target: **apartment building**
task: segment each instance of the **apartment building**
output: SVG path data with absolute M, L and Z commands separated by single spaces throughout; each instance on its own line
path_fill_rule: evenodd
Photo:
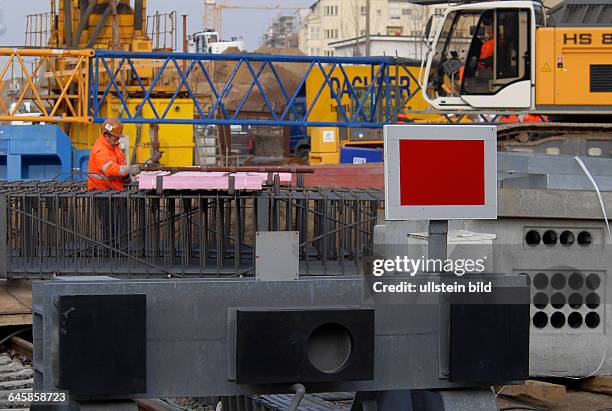
M 298 37 L 295 26 L 297 15 L 296 16 L 290 15 L 279 15 L 274 18 L 263 37 L 262 45 L 275 48 L 298 48 Z
M 363 37 L 366 33 L 366 26 L 367 0 L 318 0 L 311 5 L 307 14 L 301 21 L 299 32 L 299 49 L 307 55 L 325 55 L 330 56 L 335 54 L 335 50 L 331 43 Z M 370 34 L 376 36 L 420 36 L 430 13 L 436 8 L 415 5 L 405 0 L 369 0 L 370 16 Z M 359 49 L 356 48 L 356 54 L 360 54 Z M 439 7 L 441 12 L 444 7 Z

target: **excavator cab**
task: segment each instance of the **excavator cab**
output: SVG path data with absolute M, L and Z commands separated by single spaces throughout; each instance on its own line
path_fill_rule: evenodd
M 535 38 L 536 22 L 541 23 L 543 18 L 543 11 L 540 4 L 526 1 L 498 1 L 492 2 L 465 4 L 449 8 L 445 13 L 430 45 L 425 67 L 423 93 L 426 100 L 438 110 L 477 109 L 522 109 L 531 108 L 534 104 L 534 80 Z

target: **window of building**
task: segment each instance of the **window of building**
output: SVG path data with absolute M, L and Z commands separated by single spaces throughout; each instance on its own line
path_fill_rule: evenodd
M 325 52 L 325 56 L 334 56 L 334 51 L 332 50 L 326 50 Z
M 399 4 L 390 3 L 389 6 L 389 19 L 394 20 L 398 20 L 400 19 L 402 15 L 402 11 Z
M 338 15 L 338 6 L 325 6 L 324 11 L 324 15 L 327 16 L 334 16 Z
M 360 13 L 363 17 L 364 15 L 365 17 L 367 10 L 366 6 L 361 6 L 360 9 Z
M 392 36 L 399 36 L 403 35 L 403 27 L 401 26 L 387 26 L 387 35 Z
M 382 16 L 382 11 L 381 9 L 377 9 L 377 16 Z
M 320 36 L 320 27 L 310 27 L 309 32 L 309 36 L 311 40 L 318 40 Z
M 407 8 L 403 8 L 402 11 L 402 15 L 405 16 L 411 16 L 412 14 L 412 9 Z
M 339 30 L 335 29 L 324 30 L 325 39 L 334 39 L 338 38 L 338 31 Z
M 360 32 L 360 36 L 364 36 L 366 35 L 366 31 L 365 29 L 361 29 Z
M 445 10 L 444 8 L 435 8 L 434 11 L 434 15 L 443 15 Z

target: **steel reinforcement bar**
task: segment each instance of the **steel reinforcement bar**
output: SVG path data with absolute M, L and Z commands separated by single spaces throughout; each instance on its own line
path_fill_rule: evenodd
M 371 253 L 378 208 L 382 199 L 382 192 L 377 190 L 307 189 L 270 186 L 259 192 L 181 192 L 159 195 L 152 192 L 131 189 L 120 192 L 88 192 L 83 185 L 72 183 L 43 184 L 39 183 L 2 183 L 0 187 L 0 278 L 45 278 L 55 275 L 105 275 L 139 277 L 223 277 L 254 276 L 256 231 L 300 231 L 300 275 L 335 275 L 360 273 L 363 259 Z

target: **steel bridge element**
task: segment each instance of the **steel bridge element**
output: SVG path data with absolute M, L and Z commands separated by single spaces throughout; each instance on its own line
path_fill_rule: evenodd
M 126 123 L 219 125 L 226 124 L 242 124 L 276 126 L 324 126 L 378 128 L 396 119 L 398 113 L 419 91 L 418 87 L 411 92 L 400 92 L 396 79 L 401 66 L 409 74 L 411 83 L 418 84 L 417 78 L 406 69 L 409 61 L 387 57 L 324 57 L 241 54 L 143 53 L 118 51 L 96 50 L 90 69 L 90 114 L 96 123 L 104 121 L 104 105 L 117 98 L 124 114 L 122 120 Z M 337 111 L 337 120 L 323 121 L 313 115 L 313 108 L 323 100 L 322 95 L 330 96 Z M 179 98 L 192 100 L 196 111 L 195 119 L 179 119 L 171 117 L 173 104 Z M 349 66 L 361 66 L 369 69 L 371 82 L 364 86 L 350 81 Z M 305 84 L 315 76 L 320 79 L 317 91 L 303 107 Z M 281 76 L 281 71 L 300 72 L 298 84 L 292 84 Z M 169 102 L 164 109 L 157 108 L 152 99 L 159 96 L 169 97 Z M 134 84 L 126 94 L 124 72 L 130 72 Z M 154 74 L 150 79 L 139 75 L 143 67 L 152 69 Z M 221 65 L 228 75 L 219 75 L 217 70 Z M 266 114 L 263 119 L 259 116 L 253 116 L 253 111 Z M 211 97 L 209 101 L 205 100 L 204 95 Z M 347 97 L 351 103 L 347 105 Z
M 94 54 L 93 50 L 28 49 L 0 49 L 0 58 L 5 62 L 1 65 L 0 76 L 1 83 L 6 85 L 0 96 L 0 121 L 49 122 L 87 123 L 92 121 L 89 111 L 89 69 L 90 59 Z

